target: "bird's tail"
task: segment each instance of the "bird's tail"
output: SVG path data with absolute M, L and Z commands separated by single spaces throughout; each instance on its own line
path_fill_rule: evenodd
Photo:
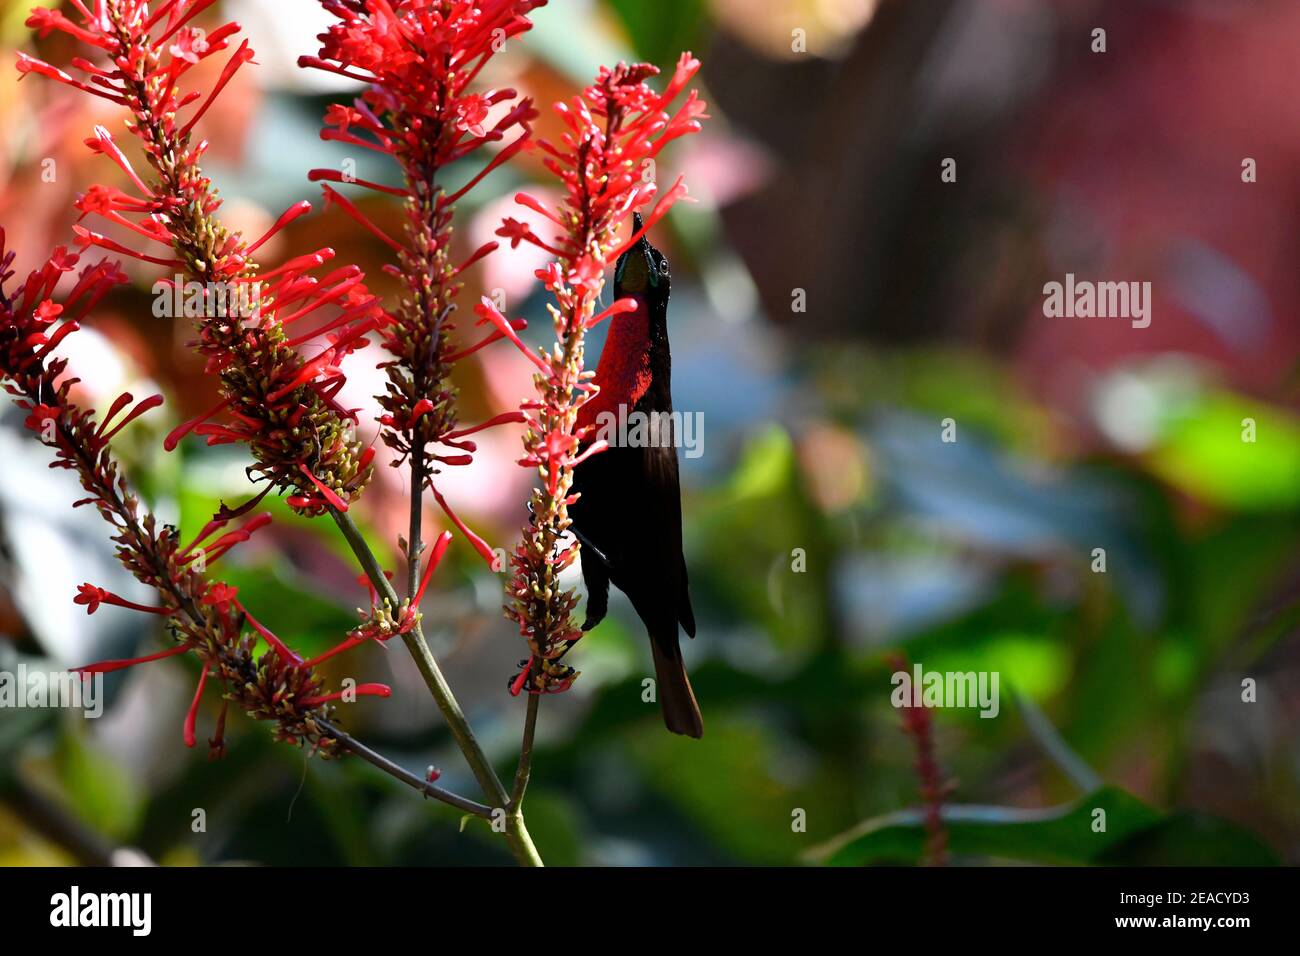
M 703 731 L 702 717 L 684 666 L 684 662 L 679 649 L 674 646 L 672 652 L 665 650 L 660 641 L 652 636 L 651 642 L 656 674 L 657 693 L 665 724 L 671 732 L 696 738 L 702 737 Z M 676 644 L 675 633 L 672 644 Z

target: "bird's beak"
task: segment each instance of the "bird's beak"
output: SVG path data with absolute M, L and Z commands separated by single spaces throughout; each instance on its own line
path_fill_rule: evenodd
M 649 288 L 657 283 L 657 273 L 648 238 L 644 233 L 636 244 L 621 256 L 617 265 L 615 277 L 617 285 L 624 293 L 645 293 Z M 639 213 L 634 213 L 633 230 L 638 231 L 642 228 L 643 220 Z

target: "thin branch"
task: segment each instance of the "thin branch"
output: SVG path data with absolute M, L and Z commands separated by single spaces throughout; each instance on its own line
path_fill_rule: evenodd
M 418 623 L 413 629 L 402 636 L 414 657 L 426 684 L 447 721 L 451 730 L 486 796 L 504 807 L 508 795 L 483 752 L 428 646 L 421 627 Z M 395 613 L 401 605 L 401 601 L 350 515 L 331 507 L 330 511 L 371 582 L 381 596 L 387 600 Z
M 486 818 L 491 818 L 492 808 L 468 799 L 438 786 L 398 765 L 381 754 L 373 750 L 327 721 L 317 720 L 324 733 L 334 738 L 345 749 L 393 777 L 425 795 L 472 814 Z
M 519 762 L 514 782 L 510 805 L 513 812 L 520 813 L 523 799 L 530 779 L 536 723 L 541 694 L 529 692 Z
M 424 474 L 424 448 L 422 443 L 418 443 L 418 447 L 413 447 L 411 454 L 411 474 L 410 509 L 407 558 L 408 566 L 408 583 L 407 598 L 413 601 L 419 585 L 421 558 L 423 548 L 422 539 L 422 517 Z
M 102 867 L 116 866 L 157 865 L 139 849 L 115 846 L 64 809 L 47 794 L 39 791 L 19 776 L 13 775 L 0 794 L 0 801 L 8 805 L 20 821 L 43 837 L 67 851 L 80 865 Z

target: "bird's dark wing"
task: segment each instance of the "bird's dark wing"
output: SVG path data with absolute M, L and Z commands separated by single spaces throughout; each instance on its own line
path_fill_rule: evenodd
M 647 625 L 662 640 L 670 630 L 675 635 L 678 621 L 692 634 L 694 622 L 687 586 L 682 548 L 681 515 L 677 457 L 673 447 L 613 448 L 592 456 L 576 468 L 573 489 L 581 494 L 569 510 L 575 531 L 609 559 L 603 567 L 591 548 L 583 548 L 582 561 L 589 602 L 588 619 L 593 627 L 605 610 L 604 590 L 609 580 L 626 593 Z
M 669 446 L 640 449 L 648 506 L 644 524 L 651 530 L 645 536 L 646 547 L 639 557 L 642 561 L 639 579 L 646 584 L 625 589 L 647 627 L 651 640 L 656 672 L 656 684 L 664 720 L 672 732 L 698 738 L 703 734 L 702 717 L 685 669 L 680 648 L 678 629 L 680 623 L 690 635 L 694 635 L 694 618 L 689 597 L 683 553 L 678 461 L 675 447 Z
M 689 591 L 689 584 L 687 570 L 683 554 L 681 561 L 681 583 L 678 610 L 678 617 L 682 627 L 689 637 L 693 639 L 696 634 L 696 626 Z
M 654 566 L 647 574 L 655 581 L 660 603 L 671 610 L 674 628 L 679 621 L 689 635 L 694 636 L 695 627 L 682 548 L 682 524 L 678 459 L 676 449 L 671 446 L 641 449 L 646 504 L 646 561 Z
M 620 498 L 634 472 L 631 462 L 624 459 L 625 449 L 612 449 L 593 456 L 578 466 L 574 471 L 573 491 L 579 493 L 578 499 L 568 509 L 573 531 L 581 543 L 580 558 L 584 581 L 588 592 L 587 615 L 583 629 L 588 630 L 595 627 L 607 613 L 611 566 L 619 562 L 627 534 L 622 513 L 627 506 Z

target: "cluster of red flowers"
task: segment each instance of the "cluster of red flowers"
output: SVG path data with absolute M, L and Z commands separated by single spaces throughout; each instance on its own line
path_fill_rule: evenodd
M 328 754 L 335 750 L 327 706 L 344 692 L 325 693 L 313 665 L 370 638 L 383 640 L 412 625 L 417 613 L 405 605 L 397 620 L 372 606 L 371 615 L 335 649 L 306 662 L 246 610 L 231 585 L 206 578 L 206 568 L 270 521 L 267 515 L 256 516 L 234 531 L 224 531 L 232 519 L 218 516 L 184 547 L 174 527 L 159 524 L 151 513 L 143 513 L 111 454 L 110 441 L 126 425 L 163 402 L 157 394 L 136 402 L 129 393 L 116 398 L 100 423 L 69 396 L 77 380 L 67 374 L 67 362 L 52 353 L 105 294 L 126 279 L 115 261 L 102 260 L 84 267 L 61 304 L 51 299 L 62 277 L 76 269 L 80 257 L 60 247 L 12 293 L 8 289 L 14 255 L 5 251 L 5 235 L 0 229 L 0 377 L 18 405 L 28 412 L 26 424 L 55 455 L 54 466 L 76 471 L 87 496 L 73 506 L 93 505 L 114 528 L 118 559 L 139 581 L 157 590 L 161 605 L 149 606 L 129 601 L 90 583 L 82 584 L 74 601 L 93 614 L 102 604 L 165 617 L 175 643 L 170 649 L 138 659 L 106 661 L 78 669 L 84 672 L 106 672 L 191 651 L 202 664 L 198 687 L 184 726 L 184 742 L 193 747 L 198 704 L 210 676 L 223 686 L 226 701 L 234 700 L 255 718 L 275 721 L 280 739 L 306 743 Z M 354 693 L 388 696 L 387 686 L 362 683 Z M 221 754 L 224 705 L 211 744 L 213 755 Z M 255 657 L 257 637 L 265 639 L 271 650 Z
M 556 256 L 556 261 L 536 274 L 556 301 L 551 308 L 557 340 L 553 349 L 537 354 L 526 347 L 494 304 L 485 298 L 476 311 L 516 344 L 535 365 L 538 400 L 525 405 L 527 428 L 521 465 L 537 469 L 542 482 L 531 499 L 532 522 L 511 557 L 513 573 L 507 615 L 517 622 L 531 654 L 512 684 L 512 693 L 565 691 L 578 674 L 560 660 L 582 634 L 571 617 L 578 596 L 559 584 L 559 574 L 575 560 L 578 546 L 564 548 L 573 468 L 587 456 L 605 450 L 600 441 L 581 448 L 588 435 L 575 427 L 578 409 L 596 390 L 584 368 L 583 347 L 586 330 L 609 316 L 630 310 L 634 303 L 621 299 L 597 315 L 594 309 L 604 286 L 606 269 L 686 193 L 680 177 L 662 196 L 648 171 L 650 163 L 671 140 L 699 130 L 706 106 L 693 89 L 676 109 L 670 108 L 698 70 L 699 61 L 684 53 L 664 91 L 658 93 L 645 82 L 659 71 L 648 63 L 602 68 L 594 84 L 568 102 L 555 105 L 568 130 L 559 144 L 539 142 L 547 168 L 561 180 L 567 196 L 561 208 L 552 209 L 530 195 L 519 193 L 516 201 L 546 217 L 559 231 L 550 243 L 521 222 L 508 218 L 498 232 L 515 246 L 526 240 Z M 640 229 L 620 243 L 616 230 L 634 212 L 659 197 Z
M 450 246 L 456 202 L 527 144 L 535 108 L 509 88 L 470 93 L 469 86 L 506 41 L 532 27 L 527 15 L 546 0 L 322 0 L 322 6 L 339 20 L 321 35 L 320 55 L 300 57 L 299 63 L 367 82 L 367 89 L 351 106 L 331 105 L 321 137 L 390 155 L 401 168 L 404 185 L 400 189 L 360 180 L 331 169 L 313 169 L 311 178 L 322 182 L 327 202 L 334 202 L 396 252 L 399 265 L 388 268 L 404 285 L 404 294 L 382 336 L 394 360 L 384 363 L 389 385 L 380 400 L 385 410 L 383 440 L 400 455 L 396 465 L 410 456 L 416 489 L 443 467 L 469 464 L 477 445 L 468 436 L 488 427 L 522 419 L 518 414 L 503 415 L 476 427 L 458 428 L 456 388 L 448 381 L 454 362 L 503 337 L 496 331 L 459 350 L 452 342 L 453 314 L 465 269 L 497 250 L 497 242 L 489 242 L 459 263 L 452 262 Z M 385 233 L 328 183 L 347 182 L 405 199 L 405 235 L 400 241 Z M 450 192 L 439 179 L 445 167 L 511 138 L 467 182 Z M 470 539 L 490 563 L 492 552 L 472 535 Z
M 305 514 L 345 511 L 369 479 L 373 452 L 355 441 L 356 413 L 337 404 L 342 360 L 377 332 L 389 352 L 382 438 L 412 467 L 415 513 L 424 486 L 488 562 L 494 554 L 450 509 L 430 479 L 443 467 L 469 464 L 477 447 L 470 435 L 507 422 L 527 423 L 521 466 L 537 469 L 542 481 L 529 503 L 533 518 L 513 556 L 507 615 L 517 622 L 531 652 L 512 684 L 512 693 L 564 691 L 577 675 L 560 660 L 581 633 L 571 618 L 578 597 L 558 581 L 578 552 L 565 546 L 573 467 L 605 447 L 576 426 L 578 408 L 596 392 L 582 361 L 585 330 L 632 305 L 623 300 L 596 314 L 607 268 L 686 193 L 680 179 L 662 193 L 647 172 L 668 142 L 699 129 L 705 106 L 693 90 L 674 107 L 700 65 L 685 54 L 662 92 L 647 83 L 658 71 L 646 63 L 601 70 L 593 86 L 555 108 L 568 130 L 558 143 L 531 142 L 532 102 L 509 89 L 470 91 L 475 78 L 546 0 L 320 0 L 337 21 L 321 35 L 322 49 L 299 63 L 362 81 L 367 87 L 351 106 L 330 106 L 321 137 L 390 155 L 403 172 L 401 189 L 358 179 L 339 170 L 312 170 L 326 197 L 395 251 L 404 294 L 390 315 L 366 288 L 359 269 L 349 266 L 315 277 L 334 252 L 323 248 L 264 272 L 253 256 L 270 237 L 311 209 L 305 201 L 288 209 L 267 233 L 252 242 L 228 230 L 217 216 L 221 201 L 199 165 L 208 144 L 194 140 L 194 127 L 252 53 L 246 40 L 233 51 L 208 95 L 180 90 L 180 81 L 195 65 L 231 47 L 239 28 L 230 22 L 205 32 L 194 22 L 215 0 L 71 0 L 81 22 L 40 7 L 27 20 L 43 36 L 58 30 L 90 48 L 92 58 L 73 57 L 74 75 L 20 52 L 19 67 L 124 107 L 152 172 L 141 177 L 104 126 L 86 144 L 118 165 L 129 187 L 92 186 L 76 207 L 162 248 L 157 254 L 135 250 L 79 224 L 77 241 L 164 267 L 205 286 L 196 345 L 222 383 L 222 402 L 168 435 L 168 449 L 191 431 L 212 443 L 247 442 L 266 487 L 242 509 L 222 511 L 187 548 L 148 514 L 142 518 L 107 449 L 114 432 L 162 400 L 119 400 L 98 427 L 69 401 L 64 363 L 48 354 L 75 326 L 49 296 L 78 258 L 60 249 L 11 302 L 1 291 L 0 369 L 62 466 L 77 470 L 94 503 L 116 527 L 123 565 L 161 594 L 158 608 L 135 604 L 88 583 L 75 600 L 92 612 L 105 604 L 165 616 L 178 645 L 144 661 L 192 650 L 203 662 L 200 693 L 210 672 L 250 714 L 279 721 L 281 736 L 329 747 L 325 706 L 338 695 L 321 693 L 312 665 L 366 641 L 407 633 L 419 626 L 418 603 L 450 536 L 439 537 L 417 587 L 418 541 L 412 541 L 411 599 L 397 608 L 372 591 L 371 611 L 337 648 L 305 662 L 246 611 L 233 587 L 206 579 L 194 556 L 215 560 L 265 524 L 264 517 L 225 530 L 272 489 L 286 491 L 290 506 Z M 566 194 L 555 209 L 522 192 L 515 199 L 557 227 L 549 239 L 509 217 L 497 232 L 514 247 L 528 241 L 556 257 L 538 276 L 554 300 L 555 348 L 535 353 L 517 335 L 526 323 L 509 319 L 486 297 L 475 310 L 484 333 L 473 344 L 453 343 L 451 318 L 466 269 L 499 248 L 491 241 L 457 264 L 451 257 L 455 204 L 494 170 L 528 148 L 538 148 Z M 459 426 L 453 363 L 500 339 L 510 340 L 536 367 L 537 398 L 477 426 Z M 405 201 L 405 235 L 399 240 L 385 233 L 334 186 L 350 182 Z M 70 298 L 86 310 L 122 277 L 115 263 L 85 268 Z M 439 179 L 448 165 L 496 147 L 469 180 L 451 190 Z M 629 215 L 654 202 L 640 229 L 620 241 L 618 231 Z M 326 307 L 333 316 L 309 331 L 291 328 Z M 308 359 L 298 346 L 324 337 L 326 345 Z M 272 652 L 252 656 L 259 636 Z M 108 662 L 91 669 L 108 670 L 136 662 Z M 357 692 L 386 693 L 378 684 Z
M 71 63 L 83 79 L 19 52 L 19 72 L 40 74 L 129 109 L 129 127 L 142 145 L 153 172 L 152 182 L 138 175 L 107 129 L 98 126 L 86 145 L 119 165 L 135 193 L 107 186 L 92 187 L 76 203 L 83 216 L 93 213 L 164 248 L 162 256 L 134 250 L 81 225 L 75 227 L 79 242 L 163 266 L 207 287 L 197 346 L 221 381 L 223 402 L 169 436 L 169 449 L 189 430 L 206 436 L 209 444 L 246 441 L 258 462 L 254 469 L 267 480 L 266 488 L 290 492 L 289 505 L 308 515 L 347 507 L 368 481 L 373 450 L 360 447 L 353 434 L 357 416 L 334 401 L 344 381 L 339 365 L 345 356 L 365 344 L 364 336 L 383 327 L 388 318 L 354 267 L 343 267 L 319 279 L 310 275 L 335 255 L 323 248 L 263 273 L 252 254 L 273 235 L 311 208 L 305 201 L 288 209 L 269 232 L 252 242 L 228 231 L 216 215 L 221 201 L 199 165 L 208 143 L 192 141 L 194 127 L 242 65 L 254 56 L 246 40 L 234 51 L 208 95 L 180 91 L 179 81 L 196 64 L 227 49 L 240 28 L 229 22 L 206 33 L 191 22 L 215 0 L 164 0 L 151 10 L 147 0 L 94 0 L 92 10 L 81 0 L 71 0 L 83 20 L 80 25 L 55 10 L 36 8 L 26 22 L 43 36 L 57 29 L 91 47 L 99 62 L 76 56 Z M 339 314 L 309 331 L 289 328 L 325 306 L 340 308 Z M 324 336 L 328 345 L 304 361 L 297 346 Z M 198 103 L 185 121 L 177 115 Z M 224 412 L 227 421 L 210 421 Z M 242 320 L 251 311 L 256 322 Z

